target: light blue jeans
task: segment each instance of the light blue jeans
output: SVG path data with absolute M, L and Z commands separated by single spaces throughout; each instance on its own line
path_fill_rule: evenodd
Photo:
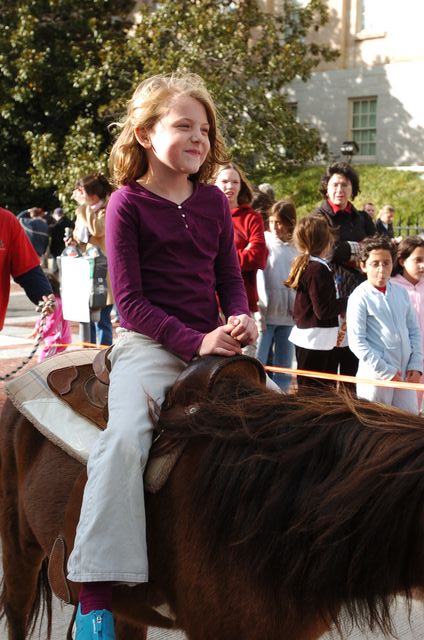
M 135 332 L 117 329 L 118 338 L 111 353 L 111 366 L 109 397 L 109 417 L 107 429 L 101 433 L 93 450 L 90 454 L 87 467 L 88 477 L 74 547 L 68 562 L 69 579 L 77 582 L 114 581 L 136 584 L 148 581 L 143 475 L 151 444 L 153 427 L 148 410 L 148 397 L 162 404 L 166 390 L 186 367 L 185 362 L 151 339 Z
M 266 330 L 259 334 L 257 353 L 257 358 L 265 365 L 270 365 L 291 368 L 294 354 L 294 346 L 288 339 L 293 326 L 281 325 L 266 325 Z M 292 381 L 292 376 L 287 374 L 269 372 L 268 374 L 282 390 L 287 391 Z

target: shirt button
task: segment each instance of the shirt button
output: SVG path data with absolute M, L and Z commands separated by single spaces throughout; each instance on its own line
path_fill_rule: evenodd
M 186 224 L 185 223 L 185 228 L 189 229 L 188 228 L 188 225 Z
M 182 216 L 184 218 L 187 216 L 183 213 Z
M 176 206 L 179 208 L 177 209 L 182 209 L 182 206 L 180 205 Z

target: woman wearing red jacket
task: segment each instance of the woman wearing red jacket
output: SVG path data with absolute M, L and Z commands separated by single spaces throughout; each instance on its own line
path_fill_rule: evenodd
M 226 196 L 230 206 L 234 228 L 235 243 L 245 286 L 248 298 L 249 306 L 252 316 L 258 309 L 258 295 L 256 281 L 257 270 L 265 268 L 268 253 L 265 241 L 263 220 L 262 215 L 252 209 L 251 204 L 253 197 L 253 190 L 243 172 L 236 164 L 230 163 L 221 167 L 215 178 L 215 183 Z

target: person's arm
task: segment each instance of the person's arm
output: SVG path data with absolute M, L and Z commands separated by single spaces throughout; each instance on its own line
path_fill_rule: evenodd
M 265 240 L 264 231 L 264 223 L 261 215 L 252 210 L 246 217 L 246 227 L 245 231 L 247 236 L 247 244 L 245 248 L 238 250 L 238 255 L 241 271 L 253 271 L 259 269 L 264 269 L 266 264 L 268 253 Z
M 386 362 L 381 355 L 370 343 L 367 333 L 367 323 L 368 311 L 366 302 L 363 296 L 358 295 L 356 289 L 348 300 L 346 316 L 348 340 L 349 349 L 364 363 L 373 370 L 377 378 L 386 379 L 392 379 L 398 374 L 398 370 L 392 365 Z
M 14 278 L 14 279 L 24 290 L 28 298 L 36 305 L 42 300 L 44 296 L 49 296 L 53 292 L 50 284 L 41 267 L 37 266 Z
M 40 261 L 32 245 L 19 222 L 14 217 L 11 219 L 12 231 L 10 261 L 10 274 L 13 278 L 24 290 L 29 299 L 36 305 L 46 296 L 52 294 L 52 289 L 48 280 L 40 266 Z

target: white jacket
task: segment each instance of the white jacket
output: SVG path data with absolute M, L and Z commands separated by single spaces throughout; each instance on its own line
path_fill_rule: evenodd
M 257 277 L 257 284 L 259 299 L 258 305 L 261 313 L 267 325 L 285 325 L 292 326 L 294 322 L 292 315 L 296 291 L 283 285 L 289 274 L 292 263 L 298 252 L 292 244 L 283 242 L 273 233 L 266 231 L 265 237 L 268 253 L 267 263 L 264 270 L 258 270 Z

